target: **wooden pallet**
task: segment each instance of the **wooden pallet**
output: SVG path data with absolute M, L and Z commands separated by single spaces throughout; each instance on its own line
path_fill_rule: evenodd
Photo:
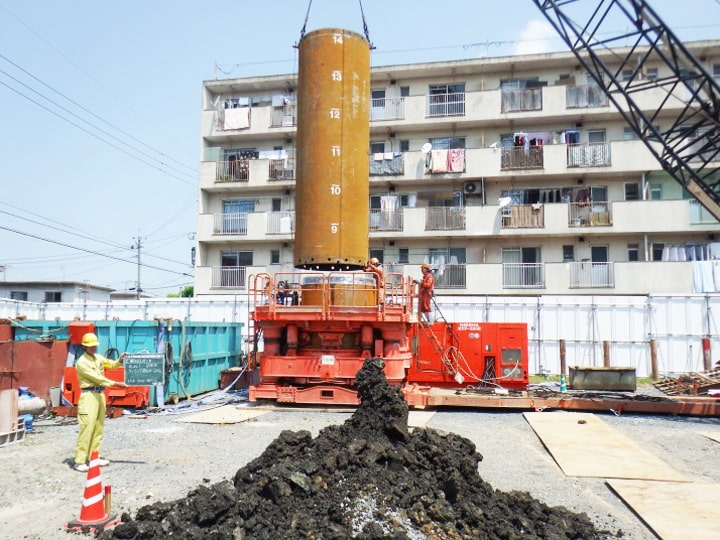
M 11 443 L 20 441 L 24 438 L 25 432 L 25 422 L 23 418 L 18 419 L 17 429 L 9 432 L 0 432 L 0 447 L 2 447 L 11 444 Z
M 703 372 L 691 372 L 675 378 L 666 378 L 660 381 L 653 383 L 653 386 L 668 395 L 698 395 L 707 394 L 709 389 L 720 388 L 720 368 L 715 368 L 711 370 Z

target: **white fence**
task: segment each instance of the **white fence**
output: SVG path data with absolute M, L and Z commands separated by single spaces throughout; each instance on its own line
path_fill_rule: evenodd
M 442 314 L 448 322 L 525 322 L 528 326 L 530 369 L 531 374 L 546 372 L 556 374 L 560 372 L 560 340 L 564 340 L 567 365 L 584 367 L 603 366 L 603 346 L 607 342 L 611 367 L 635 367 L 638 378 L 651 375 L 650 340 L 655 340 L 658 370 L 661 376 L 703 370 L 702 338 L 710 338 L 711 361 L 714 366 L 720 356 L 720 332 L 713 313 L 720 312 L 720 294 L 678 296 L 561 296 L 495 297 L 444 296 L 435 298 Z M 0 318 L 25 317 L 32 320 L 48 320 L 67 321 L 77 318 L 84 320 L 147 320 L 171 318 L 199 322 L 241 322 L 246 333 L 248 318 L 248 299 L 246 295 L 221 295 L 186 299 L 174 298 L 115 301 L 104 303 L 35 303 L 0 299 Z

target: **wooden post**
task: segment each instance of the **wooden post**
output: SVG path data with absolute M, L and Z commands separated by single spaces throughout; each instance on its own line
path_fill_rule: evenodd
M 611 367 L 610 366 L 610 342 L 606 340 L 602 342 L 603 348 L 603 364 L 605 368 Z
M 653 338 L 649 342 L 650 348 L 651 370 L 651 376 L 653 381 L 659 380 L 658 374 L 657 361 L 657 349 L 656 342 Z
M 566 344 L 564 338 L 559 340 L 560 364 L 560 374 L 566 374 Z

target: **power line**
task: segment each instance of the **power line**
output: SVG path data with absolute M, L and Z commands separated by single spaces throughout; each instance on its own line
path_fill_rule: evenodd
M 56 227 L 51 226 L 25 217 L 2 210 L 0 210 L 0 213 L 8 215 L 38 225 L 60 232 L 93 241 L 102 244 L 104 244 L 117 249 L 126 249 L 125 246 L 89 236 L 84 234 L 70 231 Z M 156 255 L 149 254 L 151 257 L 173 263 L 183 265 L 186 263 Z
M 54 240 L 38 236 L 33 234 L 20 231 L 4 226 L 0 225 L 0 229 L 6 230 L 18 234 L 62 246 L 92 254 L 98 256 L 104 257 L 118 261 L 133 264 L 135 264 L 135 261 L 109 255 L 64 243 Z M 142 264 L 143 267 L 167 272 L 179 275 L 193 277 L 192 275 L 184 272 L 179 272 L 156 266 L 146 264 Z
M 176 144 L 178 142 L 173 140 L 160 130 L 158 127 L 136 111 L 126 103 L 121 100 L 111 89 L 109 89 L 97 80 L 91 74 L 65 54 L 57 47 L 42 36 L 6 7 L 0 4 L 0 8 L 2 9 L 16 20 L 30 32 L 47 45 L 92 81 L 100 88 L 113 97 L 136 116 L 164 135 L 170 140 Z M 177 160 L 173 160 L 193 171 L 196 172 L 196 168 L 183 164 Z M 165 154 L 156 150 L 161 156 Z M 122 132 L 119 128 L 114 128 Z M 53 91 L 57 91 L 50 87 Z M 72 102 L 68 97 L 67 99 Z
M 195 186 L 196 182 L 190 182 L 171 173 L 135 155 L 92 132 L 44 105 L 4 82 L 0 81 L 2 85 L 26 99 L 72 125 L 129 156 L 187 184 Z M 153 156 L 133 146 L 86 120 L 49 98 L 43 95 L 0 68 L 0 73 L 4 74 L 8 77 L 74 117 L 102 133 L 137 152 L 151 159 L 155 159 Z M 187 174 L 174 167 L 168 165 L 161 162 L 161 164 L 182 174 Z

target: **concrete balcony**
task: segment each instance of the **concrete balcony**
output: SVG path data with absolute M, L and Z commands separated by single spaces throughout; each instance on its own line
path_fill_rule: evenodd
M 279 185 L 292 185 L 295 181 L 295 175 L 294 160 L 276 159 L 252 159 L 248 160 L 228 161 L 202 161 L 200 167 L 200 188 L 209 191 L 226 192 L 249 187 L 267 186 L 269 182 Z
M 209 243 L 246 242 L 273 240 L 292 240 L 294 236 L 294 211 L 280 212 L 225 213 L 215 214 L 199 214 L 197 236 L 201 241 Z
M 503 263 L 469 264 L 446 264 L 434 269 L 436 294 L 459 295 L 527 295 L 531 294 L 550 295 L 595 294 L 600 295 L 673 294 L 693 292 L 693 262 L 629 262 L 595 263 L 588 261 L 523 264 Z M 265 272 L 274 273 L 278 268 L 261 266 L 239 267 L 198 266 L 195 270 L 198 284 L 208 283 L 208 290 L 196 290 L 196 294 L 208 294 L 220 292 L 234 293 L 246 290 L 248 277 Z M 390 270 L 410 276 L 417 274 L 417 264 L 393 264 Z

